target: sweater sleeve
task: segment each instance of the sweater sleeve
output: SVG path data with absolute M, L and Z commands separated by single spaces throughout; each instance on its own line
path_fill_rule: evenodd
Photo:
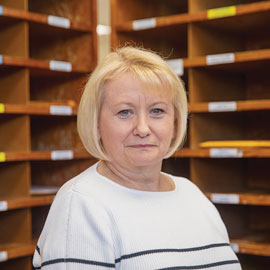
M 75 270 L 92 269 L 100 270 L 107 269 L 115 269 L 115 260 L 111 229 L 109 216 L 103 206 L 98 203 L 95 199 L 73 190 L 70 190 L 56 197 L 52 205 L 35 251 L 33 262 L 35 269 L 58 270 L 62 270 L 77 269 Z

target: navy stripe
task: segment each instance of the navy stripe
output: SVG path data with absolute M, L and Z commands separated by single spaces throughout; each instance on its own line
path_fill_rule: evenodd
M 202 269 L 209 268 L 217 266 L 232 264 L 237 264 L 240 262 L 237 260 L 230 260 L 226 261 L 216 262 L 214 263 L 202 265 L 188 266 L 178 266 L 174 267 L 164 268 L 156 269 L 159 270 L 178 270 L 195 269 Z
M 40 250 L 39 246 L 36 246 L 36 249 L 39 255 L 42 255 L 40 254 Z
M 110 268 L 115 268 L 115 264 L 101 262 L 95 261 L 87 260 L 72 258 L 58 258 L 60 259 L 56 259 L 48 261 L 43 262 L 41 266 L 43 267 L 44 266 L 53 264 L 62 263 L 78 263 L 92 265 L 102 266 Z
M 172 252 L 189 252 L 202 250 L 206 249 L 219 247 L 230 246 L 230 244 L 226 243 L 218 243 L 216 244 L 211 244 L 203 246 L 195 247 L 191 248 L 177 249 L 163 249 L 147 250 L 130 254 L 124 255 L 119 258 L 118 257 L 115 261 L 115 263 L 119 263 L 122 260 L 140 256 L 144 255 L 157 253 Z

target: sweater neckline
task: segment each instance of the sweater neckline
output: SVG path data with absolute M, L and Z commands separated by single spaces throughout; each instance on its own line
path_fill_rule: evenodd
M 104 181 L 109 184 L 117 188 L 126 192 L 127 192 L 139 195 L 144 195 L 157 196 L 168 195 L 176 193 L 178 189 L 177 180 L 176 182 L 174 178 L 172 175 L 162 172 L 160 172 L 164 175 L 168 176 L 173 181 L 174 185 L 174 190 L 168 191 L 145 191 L 129 188 L 120 184 L 119 184 L 104 176 L 99 173 L 97 169 L 98 165 L 101 162 L 99 161 L 92 166 L 93 170 L 96 176 Z

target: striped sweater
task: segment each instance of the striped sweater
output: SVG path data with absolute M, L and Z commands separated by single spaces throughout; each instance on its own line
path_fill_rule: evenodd
M 151 192 L 134 190 L 122 186 L 104 177 L 97 172 L 97 164 L 95 164 L 62 186 L 55 198 L 50 210 L 36 249 L 33 260 L 33 264 L 36 269 L 55 270 L 87 270 L 91 269 L 100 270 L 118 269 L 123 270 L 182 269 L 239 270 L 242 269 L 236 256 L 230 246 L 226 229 L 215 207 L 192 182 L 184 178 L 169 175 L 175 183 L 175 190 L 166 192 Z

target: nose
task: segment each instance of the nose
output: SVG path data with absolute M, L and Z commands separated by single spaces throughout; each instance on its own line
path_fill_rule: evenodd
M 149 136 L 151 133 L 151 131 L 149 125 L 148 120 L 146 116 L 142 114 L 143 115 L 138 115 L 136 118 L 134 130 L 133 134 L 142 138 L 145 137 Z

